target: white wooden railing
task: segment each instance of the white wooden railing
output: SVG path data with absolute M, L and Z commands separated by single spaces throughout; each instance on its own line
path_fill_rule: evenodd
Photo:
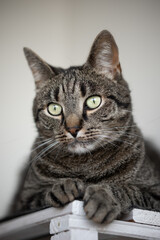
M 75 201 L 60 209 L 56 208 L 49 208 L 42 210 L 9 220 L 1 223 L 0 226 L 0 240 L 19 240 L 36 239 L 38 240 L 42 238 L 40 237 L 47 236 L 42 239 L 61 240 L 108 240 L 115 239 L 119 240 L 134 239 L 147 239 L 156 240 L 160 239 L 160 213 L 143 210 L 134 209 L 128 216 L 125 216 L 123 220 L 116 220 L 109 224 L 105 225 L 97 224 L 92 221 L 87 219 L 83 210 L 83 202 L 79 201 Z M 126 219 L 131 220 L 127 221 Z

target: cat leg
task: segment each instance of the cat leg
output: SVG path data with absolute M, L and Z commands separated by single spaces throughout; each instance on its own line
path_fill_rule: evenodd
M 136 186 L 124 184 L 125 185 L 112 184 L 104 186 L 100 185 L 92 185 L 87 188 L 84 197 L 84 209 L 88 218 L 91 219 L 96 222 L 101 223 L 107 223 L 111 222 L 118 217 L 123 213 L 127 213 L 128 212 L 135 207 L 137 208 L 148 209 L 160 210 L 160 198 L 158 199 L 157 199 L 148 192 L 141 189 Z
M 86 190 L 84 197 L 84 209 L 88 218 L 98 223 L 102 223 L 107 222 L 107 223 L 112 222 L 115 218 L 119 217 L 118 216 L 121 212 L 121 206 L 119 202 L 115 199 L 113 194 L 109 186 L 105 188 L 98 185 L 90 185 Z
M 17 212 L 20 212 L 30 210 L 35 210 L 44 207 L 51 206 L 56 207 L 60 207 L 76 199 L 82 199 L 84 195 L 84 185 L 82 181 L 78 179 L 72 179 L 66 178 L 68 179 L 60 179 L 52 180 L 52 184 L 51 182 L 50 185 L 41 185 L 39 184 L 35 186 L 34 182 L 31 186 L 30 182 L 29 186 L 25 186 L 25 187 L 21 193 L 20 199 L 17 203 Z
M 24 188 L 19 197 L 19 198 L 15 204 L 15 207 L 14 212 L 21 213 L 19 212 L 24 212 L 30 210 L 36 210 L 47 206 L 46 202 L 45 204 L 45 199 L 46 189 L 42 188 L 42 186 L 36 187 L 36 189 L 34 184 L 33 188 L 31 185 L 29 188 Z
M 52 186 L 51 190 L 47 192 L 46 197 L 45 199 L 48 204 L 55 207 L 59 207 L 64 205 L 74 200 L 75 199 L 82 199 L 84 195 L 84 185 L 82 181 L 78 179 L 72 179 L 66 178 L 68 179 L 63 179 L 59 180 Z

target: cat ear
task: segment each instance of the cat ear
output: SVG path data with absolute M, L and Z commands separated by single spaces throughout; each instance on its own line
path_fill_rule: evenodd
M 54 75 L 54 73 L 51 69 L 49 65 L 44 61 L 35 53 L 30 49 L 28 48 L 24 48 L 24 53 L 28 62 L 30 68 L 34 77 L 37 90 L 38 90 L 44 86 L 46 84 L 47 80 L 51 79 Z
M 91 48 L 91 49 L 86 65 L 88 65 L 94 68 L 97 72 L 97 73 L 105 75 L 109 78 L 113 80 L 117 73 L 119 74 L 121 73 L 121 69 L 120 65 L 119 60 L 118 48 L 114 39 L 112 35 L 107 30 L 103 30 L 103 31 L 99 33 L 94 42 Z

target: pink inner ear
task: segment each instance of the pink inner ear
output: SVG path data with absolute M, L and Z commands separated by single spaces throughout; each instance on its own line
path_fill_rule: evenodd
M 113 45 L 112 46 L 112 62 L 113 66 L 117 66 L 119 63 L 118 49 L 117 46 Z
M 113 54 L 112 62 L 113 68 L 113 73 L 115 77 L 116 73 L 121 74 L 122 70 L 121 71 L 121 66 L 119 61 L 119 57 L 118 50 L 117 46 L 113 46 L 112 48 Z

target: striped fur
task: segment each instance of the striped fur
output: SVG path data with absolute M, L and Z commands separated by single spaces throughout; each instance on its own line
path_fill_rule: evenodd
M 135 123 L 132 114 L 132 109 L 130 93 L 128 85 L 123 78 L 119 62 L 117 45 L 111 35 L 108 31 L 104 31 L 99 34 L 94 43 L 87 61 L 83 66 L 66 69 L 55 68 L 47 64 L 33 52 L 29 49 L 25 49 L 25 54 L 35 80 L 37 91 L 33 107 L 33 113 L 38 133 L 32 151 L 25 180 L 19 195 L 19 199 L 17 202 L 16 210 L 21 211 L 41 208 L 39 207 L 53 206 L 57 207 L 62 206 L 75 199 L 83 199 L 84 203 L 84 208 L 88 217 L 97 222 L 110 222 L 117 217 L 135 207 L 149 209 L 160 210 L 160 192 L 159 188 L 160 178 L 157 166 L 146 157 L 143 137 Z M 51 116 L 47 110 L 48 103 L 59 103 L 63 110 L 61 115 L 55 116 Z M 91 96 L 101 96 L 101 104 L 95 109 L 89 109 L 85 101 Z

